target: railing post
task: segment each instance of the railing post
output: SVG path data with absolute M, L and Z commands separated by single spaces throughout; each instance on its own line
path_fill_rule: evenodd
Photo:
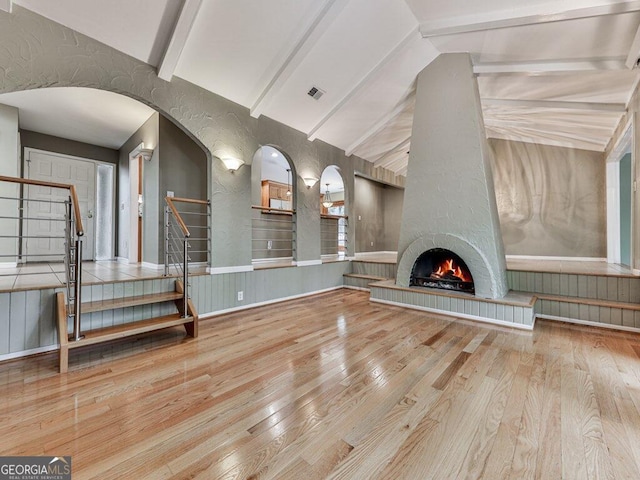
M 74 330 L 73 335 L 74 342 L 82 339 L 80 323 L 81 321 L 81 299 L 82 277 L 82 261 L 83 251 L 82 246 L 83 244 L 82 237 L 77 237 L 75 243 L 76 249 L 75 256 L 76 254 L 75 269 L 75 293 L 74 316 Z
M 188 280 L 188 237 L 184 237 L 184 254 L 183 283 L 184 289 L 183 296 L 184 308 L 183 317 L 187 318 L 188 314 Z
M 165 205 L 164 212 L 164 229 L 165 233 L 164 256 L 164 277 L 169 275 L 169 222 L 169 207 Z

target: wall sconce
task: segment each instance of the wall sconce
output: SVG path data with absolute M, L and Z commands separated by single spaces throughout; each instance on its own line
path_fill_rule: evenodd
M 229 157 L 223 157 L 225 158 L 221 158 L 221 160 L 227 169 L 228 170 L 233 173 L 234 172 L 238 170 L 245 162 L 242 160 L 237 158 Z
M 312 188 L 318 181 L 318 179 L 317 178 L 309 177 L 304 177 L 303 180 L 308 189 Z
M 143 143 L 142 143 L 131 153 L 131 157 L 134 158 L 142 157 L 145 160 L 150 161 L 153 155 L 154 151 L 154 149 L 149 148 L 145 148 Z

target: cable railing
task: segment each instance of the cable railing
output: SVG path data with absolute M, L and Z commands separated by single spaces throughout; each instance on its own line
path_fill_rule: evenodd
M 165 197 L 166 204 L 164 218 L 165 233 L 164 264 L 164 276 L 172 275 L 172 270 L 182 278 L 183 288 L 183 306 L 182 313 L 185 318 L 188 314 L 187 306 L 190 293 L 190 284 L 189 280 L 190 270 L 189 263 L 197 261 L 209 263 L 210 257 L 210 236 L 211 226 L 209 222 L 210 216 L 210 201 L 173 197 Z M 182 210 L 179 210 L 176 204 L 181 204 Z
M 259 214 L 254 215 L 252 221 L 252 256 L 253 260 L 271 260 L 287 258 L 293 258 L 295 250 L 294 227 L 293 220 L 294 210 L 290 210 L 259 206 L 255 205 L 251 208 Z
M 346 255 L 348 244 L 347 230 L 348 228 L 348 216 L 340 215 L 331 215 L 321 214 L 321 255 Z
M 82 339 L 81 323 L 82 242 L 84 231 L 76 189 L 74 185 L 12 177 L 0 176 L 0 182 L 20 185 L 18 195 L 1 196 L 0 200 L 4 203 L 3 213 L 12 211 L 10 204 L 15 204 L 15 215 L 4 215 L 0 217 L 0 222 L 3 226 L 0 240 L 15 240 L 14 246 L 0 251 L 0 259 L 1 263 L 18 265 L 28 262 L 64 262 L 65 266 L 66 305 L 67 321 L 72 320 L 73 332 L 70 339 L 76 341 Z M 33 187 L 45 189 L 45 193 L 41 194 L 37 191 L 24 190 Z M 47 226 L 43 234 L 39 229 L 40 225 Z M 51 193 L 50 188 L 62 193 Z M 40 245 L 43 240 L 44 246 Z

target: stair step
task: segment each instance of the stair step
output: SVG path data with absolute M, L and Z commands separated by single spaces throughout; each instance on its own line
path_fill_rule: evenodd
M 138 296 L 112 299 L 84 303 L 82 303 L 82 313 L 88 313 L 128 307 L 158 303 L 177 300 L 183 298 L 182 293 L 174 292 L 168 292 L 166 293 L 150 294 Z
M 387 278 L 378 276 L 364 274 L 360 274 L 346 273 L 348 274 L 343 274 L 343 277 L 354 278 L 369 280 L 374 281 L 382 281 L 387 280 Z
M 561 302 L 604 307 L 640 311 L 640 304 L 608 300 L 604 300 L 589 298 L 555 295 L 548 294 L 534 293 L 534 295 L 540 300 Z
M 110 327 L 83 332 L 84 336 L 81 340 L 76 341 L 70 340 L 68 344 L 69 349 L 108 341 L 166 328 L 182 325 L 194 321 L 193 317 L 181 318 L 179 313 L 174 314 Z

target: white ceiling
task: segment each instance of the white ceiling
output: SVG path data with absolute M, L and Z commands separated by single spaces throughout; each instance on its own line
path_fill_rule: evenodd
M 107 91 L 84 88 L 75 88 L 67 87 L 30 90 L 10 93 L 0 95 L 0 103 L 18 108 L 20 128 L 86 143 L 114 149 L 119 149 L 142 124 L 154 113 L 152 109 L 133 99 Z
M 349 0 L 246 0 L 222 1 L 200 0 L 115 0 L 107 3 L 96 0 L 13 0 L 19 4 L 157 67 L 161 77 L 170 80 L 174 74 L 249 108 L 253 116 L 265 115 L 306 133 L 311 141 L 317 138 L 400 174 L 406 173 L 413 113 L 415 76 L 441 52 L 470 52 L 477 76 L 487 135 L 492 137 L 603 151 L 623 114 L 638 79 L 638 69 L 629 69 L 640 55 L 640 0 Z M 313 85 L 326 93 L 317 101 L 306 94 Z

